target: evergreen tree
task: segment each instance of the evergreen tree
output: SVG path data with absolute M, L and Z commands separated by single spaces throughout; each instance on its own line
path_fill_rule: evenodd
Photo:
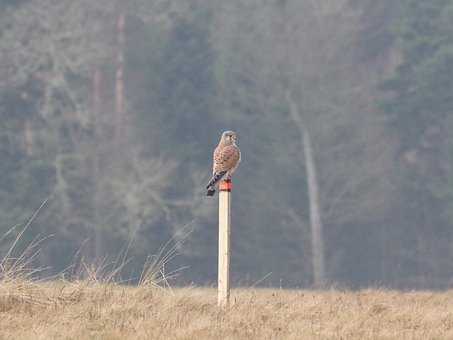
M 453 1 L 447 0 L 422 1 L 416 0 L 407 0 L 403 2 L 402 18 L 396 30 L 398 45 L 402 52 L 403 60 L 398 67 L 394 76 L 383 84 L 382 88 L 389 92 L 390 97 L 382 106 L 388 118 L 388 122 L 395 130 L 400 140 L 401 184 L 404 194 L 403 214 L 401 224 L 408 254 L 404 267 L 414 279 L 435 275 L 437 284 L 442 285 L 453 272 L 453 266 L 444 267 L 445 263 L 428 260 L 433 251 L 437 258 L 452 259 L 451 243 L 453 239 L 451 228 L 453 221 L 448 213 L 452 204 L 450 191 L 446 185 L 453 177 L 451 158 L 451 123 L 453 112 L 453 79 L 450 75 L 453 67 Z

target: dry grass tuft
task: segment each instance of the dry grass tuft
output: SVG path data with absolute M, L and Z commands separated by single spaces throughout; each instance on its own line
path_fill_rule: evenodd
M 134 287 L 112 284 L 101 284 L 84 281 L 71 282 L 58 281 L 31 285 L 25 284 L 17 286 L 0 283 L 1 298 L 0 307 L 0 338 L 43 339 L 59 338 L 96 339 L 118 339 L 131 338 L 156 339 L 357 339 L 453 339 L 453 292 L 434 293 L 430 292 L 417 292 L 403 293 L 394 291 L 368 290 L 358 292 L 336 291 L 298 291 L 247 289 L 233 290 L 232 304 L 228 310 L 218 309 L 216 305 L 216 291 L 212 289 L 193 288 L 175 289 L 171 291 L 150 286 Z M 16 297 L 5 300 L 5 296 Z

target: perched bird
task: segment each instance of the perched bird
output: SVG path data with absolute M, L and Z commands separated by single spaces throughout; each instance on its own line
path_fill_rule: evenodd
M 232 131 L 223 132 L 218 145 L 214 151 L 213 158 L 213 175 L 206 188 L 207 190 L 207 196 L 213 196 L 215 193 L 215 186 L 223 179 L 231 179 L 231 176 L 238 166 L 241 159 L 241 154 L 237 144 L 236 146 L 237 137 L 236 133 Z

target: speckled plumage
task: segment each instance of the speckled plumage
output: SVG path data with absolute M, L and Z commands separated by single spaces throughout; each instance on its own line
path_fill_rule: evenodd
M 210 196 L 214 195 L 215 191 L 215 186 L 221 179 L 226 178 L 231 179 L 231 176 L 234 172 L 238 166 L 241 159 L 241 155 L 240 150 L 236 144 L 237 137 L 235 132 L 231 131 L 225 131 L 222 135 L 220 141 L 218 145 L 214 151 L 213 158 L 213 175 L 207 186 L 208 191 L 206 195 Z
M 214 150 L 213 161 L 213 174 L 219 172 L 228 171 L 236 167 L 240 158 L 240 153 L 239 148 L 235 145 L 230 145 L 224 146 L 220 145 Z

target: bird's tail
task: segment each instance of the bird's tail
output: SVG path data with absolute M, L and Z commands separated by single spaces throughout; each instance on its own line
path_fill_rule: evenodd
M 207 185 L 206 189 L 208 190 L 207 192 L 207 196 L 213 196 L 215 192 L 215 186 L 224 176 L 227 172 L 228 171 L 223 171 L 215 173 Z

